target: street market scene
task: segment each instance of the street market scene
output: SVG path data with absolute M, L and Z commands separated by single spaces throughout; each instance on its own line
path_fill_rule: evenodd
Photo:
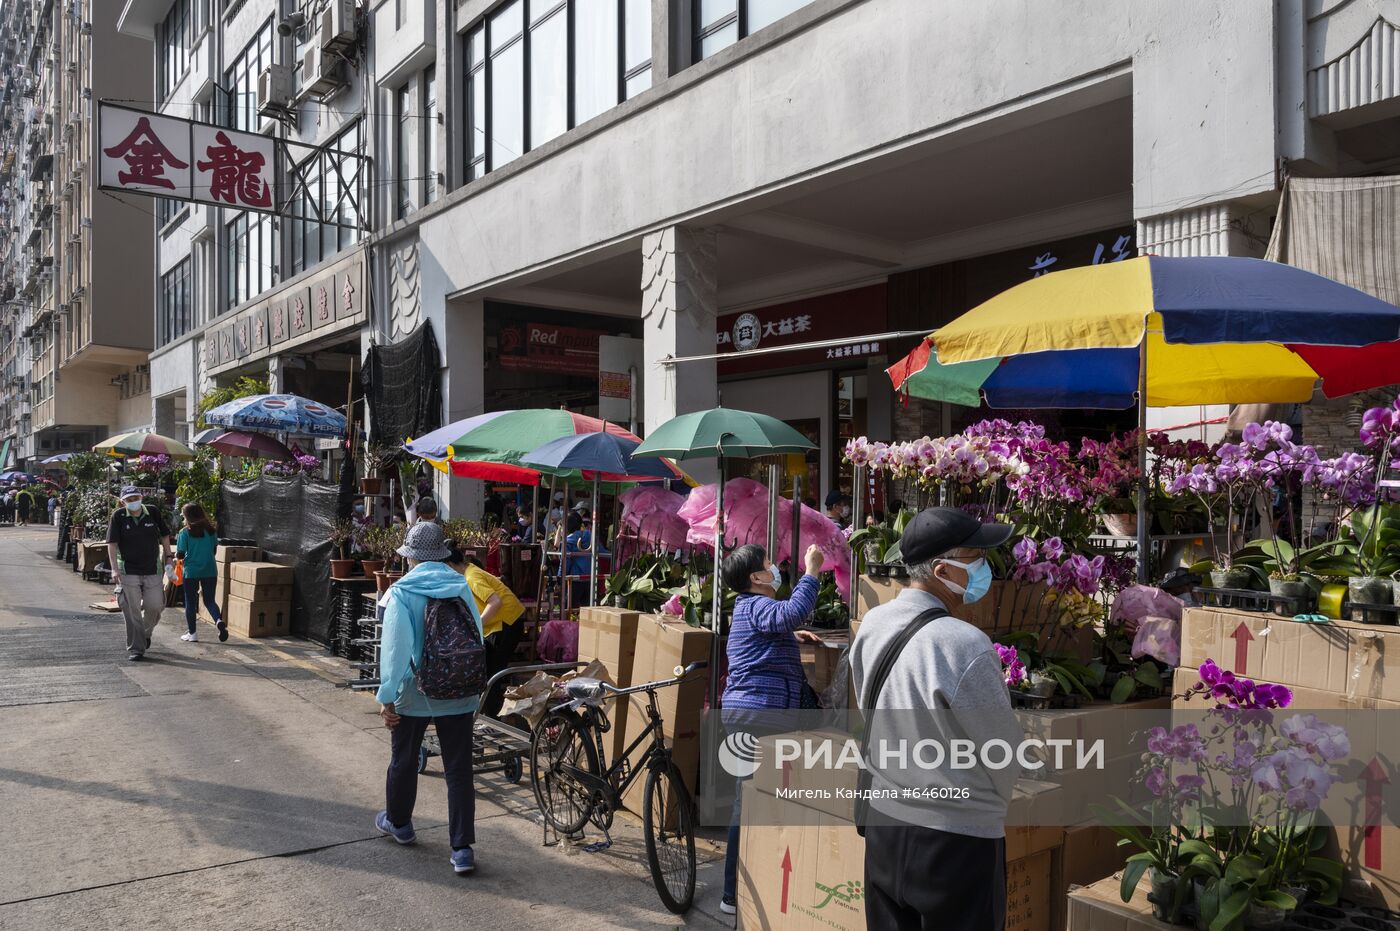
M 1089 4 L 880 0 L 0 0 L 0 701 L 1 929 L 682 928 L 1004 931 L 1400 929 L 1400 672 L 1400 386 L 1400 0 Z

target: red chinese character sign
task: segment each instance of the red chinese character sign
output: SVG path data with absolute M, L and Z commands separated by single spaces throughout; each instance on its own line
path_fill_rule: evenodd
M 100 183 L 103 188 L 187 198 L 191 183 L 191 141 L 188 124 L 182 120 L 126 109 L 104 107 L 99 131 Z
M 201 124 L 192 124 L 193 150 L 196 157 L 192 196 L 194 200 L 240 208 L 271 210 L 274 202 L 273 191 L 276 140 L 257 134 L 239 132 Z

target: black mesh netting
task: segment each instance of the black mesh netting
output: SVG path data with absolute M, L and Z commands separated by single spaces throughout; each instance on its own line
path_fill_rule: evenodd
M 228 482 L 222 486 L 219 519 L 220 537 L 249 539 L 264 550 L 264 560 L 294 567 L 292 634 L 329 644 L 333 604 L 328 568 L 332 545 L 329 540 L 336 516 L 341 487 L 304 474 L 291 477 L 263 476 L 250 484 Z
M 429 322 L 425 322 L 397 344 L 371 347 L 362 370 L 362 381 L 370 413 L 370 443 L 397 446 L 407 437 L 417 437 L 440 426 L 442 401 L 439 372 L 439 350 Z

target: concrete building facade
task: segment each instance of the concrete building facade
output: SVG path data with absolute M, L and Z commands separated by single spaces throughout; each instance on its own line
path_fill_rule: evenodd
M 151 267 L 152 250 L 147 209 L 100 194 L 93 176 L 97 142 L 94 87 L 115 98 L 143 94 L 152 65 L 140 44 L 116 32 L 117 10 L 109 3 L 14 0 L 0 14 L 0 54 L 4 60 L 5 165 L 0 181 L 4 185 L 0 285 L 6 304 L 1 335 L 5 376 L 0 397 L 0 444 L 7 442 L 11 464 L 31 466 L 48 456 L 86 448 L 113 432 L 149 427 L 150 279 L 130 272 Z
M 898 403 L 882 370 L 915 343 L 903 334 L 928 330 L 998 290 L 1043 271 L 1146 253 L 1262 255 L 1285 177 L 1393 173 L 1400 167 L 1399 0 L 1141 4 L 823 0 L 383 0 L 365 3 L 206 0 L 188 55 L 214 76 L 207 92 L 176 81 L 158 107 L 212 115 L 229 78 L 279 64 L 306 69 L 309 33 L 297 24 L 353 15 L 356 43 L 340 53 L 344 87 L 310 97 L 296 90 L 295 119 L 265 122 L 266 131 L 321 146 L 358 120 L 362 149 L 372 160 L 370 234 L 309 253 L 278 219 L 258 246 L 271 275 L 231 275 L 246 233 L 227 212 L 194 207 L 159 230 L 158 282 L 189 260 L 193 308 L 185 326 L 152 354 L 156 425 L 189 423 L 200 387 L 239 373 L 295 370 L 334 339 L 364 346 L 397 341 L 427 321 L 437 334 L 447 420 L 506 406 L 556 403 L 590 411 L 619 409 L 641 429 L 718 402 L 748 405 L 799 423 L 824 449 L 806 464 L 788 463 L 816 497 L 841 484 L 838 447 L 849 432 L 902 436 L 940 431 L 969 412 Z M 287 350 L 223 359 L 208 334 L 275 308 L 358 255 L 373 309 Z M 198 0 L 126 0 L 121 29 L 154 39 L 162 61 L 161 39 Z M 1224 410 L 1155 411 L 1156 425 L 1199 424 Z M 743 360 L 744 350 L 810 339 L 823 346 Z M 246 52 L 267 27 L 275 33 L 253 63 Z M 473 486 L 453 480 L 449 496 L 474 500 Z

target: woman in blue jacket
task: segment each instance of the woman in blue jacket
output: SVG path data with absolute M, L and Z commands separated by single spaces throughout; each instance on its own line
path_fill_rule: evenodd
M 821 641 L 817 635 L 796 629 L 810 619 L 816 605 L 823 554 L 817 546 L 810 546 L 805 555 L 805 572 L 786 601 L 776 599 L 782 576 L 762 547 L 750 544 L 736 548 L 721 562 L 721 575 L 725 585 L 738 593 L 727 641 L 728 674 L 721 702 L 726 726 L 734 725 L 744 710 L 796 709 L 815 706 L 801 663 L 798 640 Z M 728 837 L 721 909 L 726 914 L 736 913 L 737 865 L 739 850 L 739 795 L 737 791 Z
M 376 827 L 402 845 L 416 841 L 411 818 L 416 800 L 419 752 L 428 723 L 433 723 L 440 743 L 447 790 L 452 869 L 460 876 L 475 870 L 474 851 L 473 721 L 481 696 L 447 700 L 428 699 L 419 688 L 413 668 L 421 664 L 424 648 L 424 615 L 429 599 L 462 599 L 480 631 L 482 621 L 465 577 L 445 563 L 450 555 L 440 523 L 418 522 L 408 529 L 404 545 L 396 551 L 407 560 L 411 569 L 381 597 L 379 605 L 383 612 L 378 698 L 385 726 L 392 730 L 391 757 L 386 780 L 386 809 L 376 815 Z

